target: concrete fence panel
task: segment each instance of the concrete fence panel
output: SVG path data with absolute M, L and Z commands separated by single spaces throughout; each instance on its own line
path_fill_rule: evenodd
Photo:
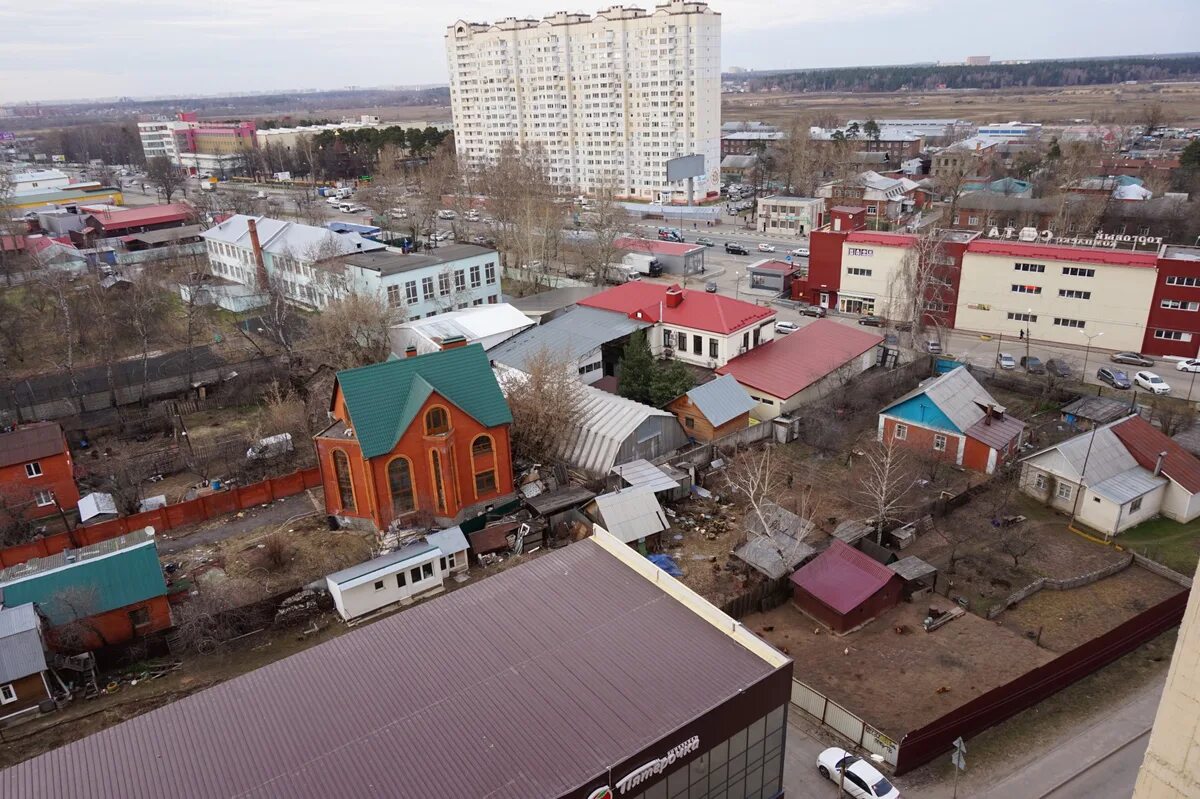
M 864 722 L 858 717 L 833 701 L 828 701 L 826 705 L 824 723 L 847 738 L 856 743 L 861 743 L 865 726 Z
M 884 733 L 868 724 L 865 724 L 861 742 L 861 746 L 867 751 L 881 756 L 888 763 L 894 767 L 897 762 L 899 750 L 899 744 Z
M 827 700 L 824 696 L 798 680 L 793 680 L 791 703 L 820 721 L 824 719 Z

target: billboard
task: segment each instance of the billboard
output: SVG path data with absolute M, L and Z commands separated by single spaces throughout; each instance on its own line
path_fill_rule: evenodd
M 699 177 L 705 175 L 705 167 L 704 154 L 694 154 L 666 160 L 666 176 L 668 182 L 682 181 L 692 177 Z

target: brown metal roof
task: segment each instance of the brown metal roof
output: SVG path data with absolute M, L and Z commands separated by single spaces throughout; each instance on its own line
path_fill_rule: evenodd
M 588 539 L 558 550 L 0 772 L 0 795 L 8 799 L 58 798 L 85 799 L 157 799 L 171 794 L 196 799 L 243 797 L 435 799 L 439 798 L 538 799 L 562 796 L 775 672 L 775 668 Z
M 56 422 L 41 422 L 22 426 L 8 433 L 0 433 L 0 467 L 23 463 L 65 452 L 66 446 L 61 427 Z
M 846 545 L 839 540 L 833 539 L 828 549 L 791 576 L 791 582 L 840 614 L 848 613 L 856 608 L 885 586 L 887 582 L 895 577 L 892 571 L 861 552 Z

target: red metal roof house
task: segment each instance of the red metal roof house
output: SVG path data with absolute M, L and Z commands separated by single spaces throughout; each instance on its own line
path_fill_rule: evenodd
M 797 608 L 837 634 L 844 634 L 867 623 L 888 609 L 898 604 L 902 600 L 903 581 L 895 572 L 839 540 L 833 539 L 830 547 L 792 575 L 793 600 Z

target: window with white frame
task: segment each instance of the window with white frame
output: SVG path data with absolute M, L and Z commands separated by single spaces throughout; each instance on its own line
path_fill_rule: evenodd
M 933 449 L 936 451 L 943 452 L 946 450 L 947 440 L 946 436 L 941 434 L 935 434 L 933 441 Z
M 1192 338 L 1192 334 L 1187 332 L 1170 330 L 1155 330 L 1154 335 L 1155 339 L 1174 341 L 1190 342 Z
M 1019 312 L 1008 312 L 1006 317 L 1010 320 L 1033 323 L 1037 323 L 1038 319 L 1036 314 L 1023 313 Z
M 1165 285 L 1191 287 L 1200 286 L 1200 277 L 1166 276 Z
M 908 425 L 901 423 L 896 423 L 894 429 L 893 437 L 897 440 L 907 440 Z
M 38 507 L 46 507 L 54 504 L 54 497 L 53 492 L 46 490 L 41 490 L 35 493 L 35 502 Z
M 0 705 L 7 704 L 17 701 L 17 696 L 13 683 L 0 685 Z
M 1062 267 L 1062 274 L 1066 276 L 1094 277 L 1095 273 L 1095 269 L 1090 268 L 1072 267 Z
M 482 286 L 481 271 L 480 266 L 475 265 L 470 267 L 470 284 L 472 288 L 478 288 Z
M 1085 321 L 1065 318 L 1056 318 L 1052 321 L 1054 325 L 1077 329 L 1081 329 L 1085 327 Z
M 1063 298 L 1078 299 L 1089 300 L 1091 296 L 1091 292 L 1078 290 L 1060 289 L 1058 292 L 1058 297 Z
M 1045 491 L 1049 488 L 1049 483 L 1046 475 L 1042 473 L 1035 473 L 1033 482 L 1035 489 L 1039 491 Z
M 847 267 L 847 274 L 859 276 L 872 276 L 872 270 L 870 269 L 855 267 Z
M 1032 285 L 1012 284 L 1011 291 L 1016 293 L 1040 295 L 1042 292 L 1042 287 Z
M 1058 485 L 1056 494 L 1059 499 L 1068 500 L 1072 499 L 1073 491 L 1072 486 L 1067 483 L 1059 483 Z
M 383 590 L 384 586 L 384 580 L 376 580 L 373 585 L 375 591 Z
M 1035 273 L 1045 273 L 1045 266 L 1041 264 L 1024 263 L 1019 262 L 1014 264 L 1014 270 L 1019 271 Z
M 1169 309 L 1190 311 L 1194 312 L 1200 309 L 1200 302 L 1190 301 L 1186 301 L 1171 299 L 1162 299 L 1159 306 L 1164 309 Z
M 1129 506 L 1129 512 L 1134 513 L 1140 510 L 1142 506 L 1143 497 L 1139 497 L 1131 502 Z
M 32 478 L 42 476 L 43 472 L 39 462 L 33 462 L 25 463 L 25 471 L 28 478 Z

